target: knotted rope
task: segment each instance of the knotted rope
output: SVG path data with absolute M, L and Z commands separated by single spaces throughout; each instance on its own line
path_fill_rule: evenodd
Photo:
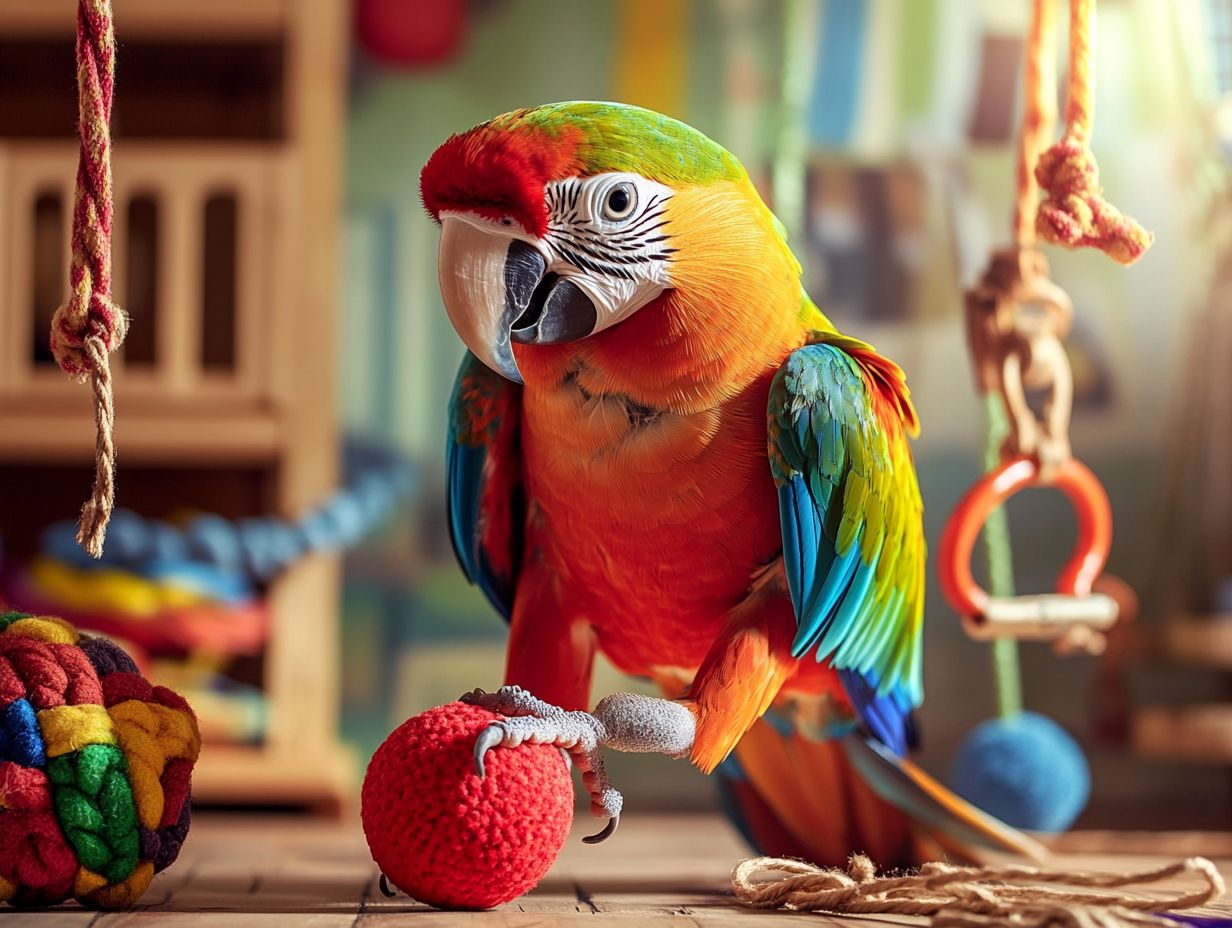
M 114 83 L 115 44 L 110 0 L 78 0 L 76 52 L 78 88 L 80 151 L 76 182 L 72 230 L 71 291 L 68 300 L 58 308 L 52 320 L 51 349 L 62 369 L 76 380 L 92 382 L 96 430 L 95 475 L 91 496 L 83 506 L 77 539 L 94 558 L 100 555 L 114 500 L 115 480 L 114 411 L 109 353 L 121 345 L 127 330 L 127 317 L 111 298 L 112 179 L 110 157 L 110 124 Z
M 1162 912 L 1204 905 L 1224 894 L 1225 883 L 1211 861 L 1197 856 L 1158 868 L 1122 874 L 1044 870 L 1023 866 L 960 867 L 938 862 L 926 863 L 917 874 L 878 877 L 870 858 L 857 854 L 850 859 L 847 870 L 821 868 L 796 860 L 765 857 L 748 858 L 736 866 L 731 877 L 734 894 L 751 907 L 856 915 L 881 914 L 927 916 L 932 928 L 985 928 L 992 925 L 1019 928 L 1132 928 L 1177 925 Z M 1082 892 L 1082 887 L 1109 891 L 1148 884 L 1183 875 L 1201 878 L 1205 885 L 1194 891 L 1156 898 L 1112 892 Z M 776 874 L 773 879 L 757 881 L 753 878 L 762 871 Z
M 1061 139 L 1041 156 L 1035 168 L 1035 176 L 1046 195 L 1037 212 L 1036 231 L 1045 241 L 1072 248 L 1088 246 L 1099 248 L 1120 263 L 1131 264 L 1145 252 L 1154 238 L 1139 224 L 1105 200 L 1099 181 L 1099 169 L 1089 145 L 1094 111 L 1094 80 L 1092 62 L 1095 41 L 1094 0 L 1070 0 L 1070 64 L 1067 91 L 1066 129 Z

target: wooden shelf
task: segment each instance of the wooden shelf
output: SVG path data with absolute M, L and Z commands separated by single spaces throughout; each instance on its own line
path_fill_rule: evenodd
M 210 805 L 301 806 L 331 814 L 338 814 L 356 799 L 358 766 L 355 756 L 341 745 L 332 744 L 309 751 L 285 752 L 263 747 L 217 746 L 205 744 L 193 775 L 193 802 Z
M 1131 740 L 1134 751 L 1141 756 L 1162 760 L 1216 764 L 1232 764 L 1232 704 L 1207 704 L 1178 707 L 1144 707 L 1135 713 L 1132 721 Z
M 285 26 L 287 18 L 287 0 L 210 0 L 204 3 L 197 0 L 113 0 L 116 30 L 126 38 L 149 35 L 160 38 L 227 39 L 278 35 Z M 0 5 L 0 35 L 7 37 L 23 36 L 74 35 L 76 0 L 5 0 Z
M 120 354 L 115 377 L 116 435 L 122 485 L 128 467 L 190 471 L 197 486 L 180 488 L 175 472 L 152 479 L 150 491 L 193 498 L 193 490 L 221 498 L 223 481 L 264 511 L 293 515 L 317 504 L 337 487 L 339 434 L 335 340 L 349 4 L 334 0 L 113 0 L 122 71 L 124 42 L 200 43 L 273 39 L 282 49 L 277 144 L 125 143 L 114 177 L 118 225 L 115 285 L 122 306 L 128 288 L 124 217 L 136 196 L 151 196 L 159 206 L 153 370 L 126 369 Z M 196 796 L 204 803 L 301 805 L 337 809 L 354 794 L 357 766 L 337 741 L 340 558 L 320 553 L 297 561 L 269 589 L 270 624 L 263 682 L 268 710 L 263 748 L 205 747 L 194 779 Z M 72 198 L 76 153 L 72 143 L 6 142 L 0 145 L 0 218 L 0 264 L 0 461 L 27 471 L 91 462 L 96 442 L 89 387 L 70 383 L 51 367 L 31 365 L 28 347 L 47 335 L 34 331 L 34 237 L 27 221 L 39 196 L 58 193 L 65 216 Z M 218 190 L 235 194 L 235 245 L 233 358 L 225 379 L 204 368 L 205 203 Z M 71 40 L 75 30 L 76 0 L 0 0 L 0 39 Z M 208 473 L 255 467 L 268 474 Z M 78 506 L 80 489 L 65 488 Z
M 1179 663 L 1232 671 L 1232 615 L 1226 614 L 1194 615 L 1178 617 L 1165 623 L 1158 634 L 1160 647 L 1170 660 Z
M 116 442 L 126 462 L 164 464 L 264 463 L 275 459 L 281 446 L 279 423 L 272 414 L 260 412 L 189 415 L 185 412 L 147 413 L 127 409 L 116 421 Z M 88 408 L 73 410 L 0 410 L 0 463 L 71 463 L 93 461 L 95 436 L 93 419 Z M 89 390 L 82 388 L 83 400 Z

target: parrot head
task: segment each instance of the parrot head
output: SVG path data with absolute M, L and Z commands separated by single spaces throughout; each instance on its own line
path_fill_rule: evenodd
M 652 111 L 614 103 L 570 102 L 507 113 L 449 139 L 429 158 L 419 182 L 424 206 L 441 227 L 438 269 L 445 309 L 460 338 L 481 361 L 513 382 L 522 381 L 513 345 L 548 345 L 577 341 L 613 327 L 682 287 L 701 293 L 731 273 L 733 266 L 776 265 L 754 247 L 761 242 L 784 251 L 798 281 L 799 269 L 783 243 L 779 227 L 754 190 L 737 158 L 695 129 Z

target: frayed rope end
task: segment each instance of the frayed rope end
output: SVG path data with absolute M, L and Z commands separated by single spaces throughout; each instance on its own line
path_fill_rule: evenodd
M 1046 197 L 1040 204 L 1036 220 L 1036 232 L 1045 241 L 1070 248 L 1093 247 L 1100 249 L 1121 264 L 1128 265 L 1138 260 L 1152 244 L 1154 237 L 1135 220 L 1124 214 L 1105 199 L 1099 183 L 1099 170 L 1089 146 L 1071 138 L 1064 138 L 1041 155 L 1034 174 Z

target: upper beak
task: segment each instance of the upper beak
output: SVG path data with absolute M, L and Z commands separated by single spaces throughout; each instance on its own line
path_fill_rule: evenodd
M 534 245 L 458 215 L 444 215 L 438 259 L 438 272 L 444 304 L 451 323 L 469 349 L 486 365 L 515 383 L 524 382 L 510 346 L 513 341 L 525 343 L 556 343 L 583 338 L 594 330 L 598 316 L 593 302 L 573 282 L 547 272 L 547 260 Z

